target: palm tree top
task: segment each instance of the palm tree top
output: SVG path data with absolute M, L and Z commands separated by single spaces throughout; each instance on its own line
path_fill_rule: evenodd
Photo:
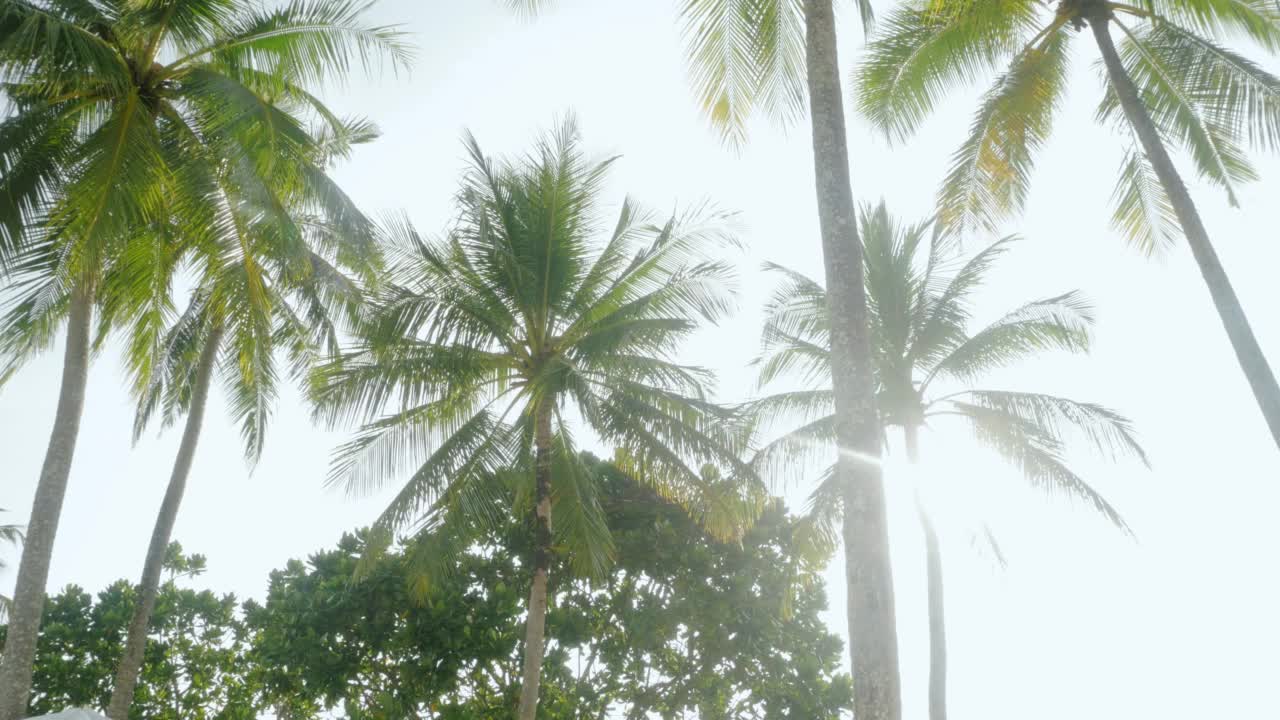
M 899 5 L 884 21 L 858 69 L 856 95 L 860 111 L 894 140 L 911 135 L 951 88 L 996 75 L 973 120 L 970 134 L 955 156 L 939 197 L 941 219 L 951 227 L 987 231 L 1023 207 L 1037 150 L 1046 141 L 1065 96 L 1072 35 L 1088 21 L 1110 22 L 1122 30 L 1121 57 L 1158 129 L 1170 145 L 1182 147 L 1202 177 L 1223 187 L 1233 204 L 1237 185 L 1257 177 L 1245 147 L 1275 148 L 1280 142 L 1280 80 L 1221 42 L 1243 38 L 1272 53 L 1280 48 L 1280 7 L 1268 0 L 1136 0 L 1132 3 L 1097 0 L 1060 0 L 1052 4 L 1031 0 L 915 0 Z M 1151 252 L 1176 238 L 1176 222 L 1171 205 L 1135 140 L 1121 167 L 1122 173 L 1113 195 L 1116 227 L 1141 248 Z M 1097 118 L 1130 135 L 1113 88 L 1105 86 Z
M 280 116 L 279 106 L 307 108 L 323 121 L 338 121 L 307 88 L 345 78 L 354 62 L 373 71 L 386 60 L 394 70 L 408 65 L 412 54 L 399 28 L 368 25 L 362 18 L 370 3 L 347 0 L 294 0 L 273 9 L 237 0 L 172 0 L 168 2 L 97 3 L 74 0 L 13 0 L 0 9 L 0 69 L 7 80 L 6 93 L 20 114 L 4 124 L 7 134 L 0 160 L 8 171 L 6 204 L 0 210 L 8 245 L 18 242 L 24 222 L 42 207 L 42 199 L 55 185 L 71 182 L 52 218 L 83 234 L 124 234 L 132 222 L 152 216 L 163 201 L 161 195 L 135 192 L 140 188 L 158 188 L 157 161 L 165 152 L 158 142 L 178 142 L 181 137 L 164 137 L 166 119 L 195 138 L 254 128 L 270 146 L 297 141 L 298 124 Z M 91 185 L 94 192 L 75 192 L 75 185 Z M 130 189 L 112 191 L 107 179 Z M 256 121 L 282 119 L 278 125 Z
M 152 357 L 174 312 L 170 295 L 172 278 L 185 261 L 233 232 L 236 203 L 251 202 L 276 221 L 286 200 L 311 215 L 330 212 L 325 219 L 350 238 L 360 231 L 360 213 L 322 171 L 325 164 L 375 132 L 370 122 L 336 116 L 308 88 L 322 81 L 338 81 L 354 68 L 403 67 L 411 56 L 399 29 L 365 23 L 367 4 L 341 0 L 296 0 L 271 9 L 237 0 L 106 3 L 66 0 L 16 0 L 0 6 L 0 68 L 11 113 L 0 124 L 0 270 L 13 279 L 4 287 L 0 382 L 51 342 L 76 290 L 99 304 L 99 337 L 122 326 L 147 347 L 131 352 L 131 370 L 141 385 L 149 371 L 137 358 Z M 241 190 L 232 203 L 224 190 L 232 183 Z M 305 232 L 296 226 L 285 233 L 297 241 Z
M 963 420 L 976 439 L 1012 463 L 1036 485 L 1085 500 L 1121 527 L 1120 515 L 1066 465 L 1065 453 L 1072 442 L 1082 441 L 1108 456 L 1131 455 L 1147 462 L 1129 419 L 1106 407 L 1041 393 L 986 389 L 974 384 L 995 370 L 1022 363 L 1048 351 L 1086 352 L 1094 319 L 1089 305 L 1077 291 L 1027 302 L 974 332 L 969 327 L 974 316 L 973 302 L 989 271 L 1018 239 L 1003 237 L 962 262 L 951 237 L 934 220 L 902 225 L 881 205 L 862 207 L 859 218 L 878 404 L 885 425 L 916 429 L 949 419 Z M 800 424 L 762 447 L 756 459 L 764 473 L 798 476 L 827 464 L 834 438 L 825 292 L 819 283 L 790 269 L 769 265 L 782 279 L 766 309 L 761 355 L 756 361 L 762 387 L 788 376 L 800 379 L 801 389 L 768 395 L 752 403 L 764 427 Z M 827 471 L 810 507 L 828 513 L 839 496 Z
M 534 437 L 541 417 L 551 424 L 557 468 L 553 474 L 557 545 L 580 548 L 609 548 L 604 527 L 574 448 L 572 420 L 621 449 L 620 466 L 690 508 L 703 499 L 705 463 L 727 463 L 744 472 L 733 414 L 710 401 L 711 373 L 676 361 L 675 350 L 702 322 L 716 322 L 733 308 L 733 266 L 714 254 L 737 241 L 724 228 L 725 214 L 702 205 L 664 220 L 626 199 L 614 220 L 606 224 L 598 196 L 613 158 L 591 159 L 583 152 L 576 125 L 569 119 L 522 157 L 508 161 L 487 156 L 472 136 L 465 139 L 471 161 L 456 199 L 458 216 L 444 235 L 426 240 L 401 218 L 386 226 L 389 266 L 386 281 L 360 322 L 355 346 L 317 373 L 316 398 L 322 416 L 332 422 L 371 421 L 336 453 L 331 480 L 356 493 L 410 477 L 378 523 L 384 532 L 418 521 L 430 526 L 494 517 L 492 482 L 516 482 L 524 489 L 514 495 L 528 500 Z M 585 568 L 598 567 L 602 557 L 585 552 Z

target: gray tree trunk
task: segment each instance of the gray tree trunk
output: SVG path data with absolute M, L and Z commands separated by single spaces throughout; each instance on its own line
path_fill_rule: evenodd
M 915 495 L 915 505 L 925 538 L 927 579 L 927 602 L 929 622 L 930 657 L 929 674 L 929 720 L 947 720 L 947 651 L 944 592 L 940 544 L 932 521 L 917 489 Z M 904 430 L 908 459 L 914 466 L 918 461 L 918 427 L 908 425 Z
M 222 334 L 220 329 L 214 329 L 209 336 L 199 358 L 187 419 L 169 482 L 155 524 L 146 556 L 134 613 L 129 626 L 123 655 L 118 666 L 107 714 L 113 720 L 127 720 L 144 656 L 148 627 L 157 598 L 164 561 L 183 496 L 200 435 L 209 389 Z
M 94 295 L 89 287 L 78 287 L 71 293 L 65 353 L 59 398 L 54 423 L 37 487 L 16 582 L 3 658 L 0 662 L 0 720 L 18 720 L 25 717 L 52 553 L 76 444 L 84 401 L 90 352 L 90 329 Z
M 881 432 L 875 401 L 861 255 L 852 194 L 832 0 L 805 0 L 807 72 L 817 197 L 831 329 L 831 357 L 839 454 L 835 471 L 844 490 L 843 536 L 845 547 L 850 660 L 855 688 L 854 711 L 857 720 L 900 720 L 901 704 L 893 586 L 889 555 L 887 520 L 879 456 Z
M 1196 207 L 1164 146 L 1163 142 L 1116 50 L 1109 31 L 1110 13 L 1102 4 L 1089 20 L 1111 82 L 1127 119 L 1133 128 L 1171 203 L 1244 373 L 1271 432 L 1274 442 L 1280 448 L 1280 386 L 1259 345 L 1226 273 L 1211 243 Z
M 537 712 L 541 668 L 543 660 L 545 637 L 545 623 L 548 601 L 548 584 L 552 545 L 551 504 L 551 480 L 552 446 L 551 407 L 547 405 L 537 411 L 535 434 L 535 506 L 536 518 L 534 566 L 527 617 L 523 675 L 518 714 L 519 720 L 534 720 Z

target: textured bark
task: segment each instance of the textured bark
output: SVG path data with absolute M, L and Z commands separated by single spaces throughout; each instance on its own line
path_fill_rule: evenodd
M 944 592 L 940 546 L 935 528 L 917 488 L 915 495 L 915 505 L 925 538 L 927 579 L 927 600 L 929 623 L 930 655 L 929 676 L 929 720 L 946 720 L 947 714 L 946 692 L 947 684 L 947 652 Z M 918 461 L 918 427 L 908 425 L 904 430 L 908 459 L 914 466 Z
M 37 487 L 18 572 L 3 657 L 0 661 L 0 720 L 18 720 L 24 717 L 30 692 L 34 660 L 52 554 L 76 444 L 85 395 L 90 349 L 90 329 L 93 301 L 92 290 L 86 286 L 73 291 L 70 302 L 65 353 L 59 398 L 54 423 Z
M 551 508 L 551 482 L 552 436 L 550 406 L 538 410 L 535 432 L 535 509 L 536 515 L 534 569 L 527 616 L 524 665 L 518 716 L 519 720 L 534 720 L 537 711 L 541 669 L 544 651 L 548 584 L 552 545 Z
M 805 0 L 807 67 L 817 198 L 831 329 L 831 357 L 839 454 L 835 471 L 844 490 L 844 529 L 850 658 L 854 685 L 854 713 L 857 720 L 899 720 L 901 707 L 893 585 L 889 556 L 887 522 L 879 457 L 881 432 L 875 401 L 861 257 L 850 178 L 832 0 Z
M 143 660 L 149 622 L 156 603 L 164 561 L 197 447 L 216 358 L 222 334 L 220 329 L 215 329 L 209 336 L 199 359 L 187 419 L 168 485 L 153 530 L 145 560 L 134 613 L 129 626 L 123 655 L 118 666 L 107 714 L 113 720 L 127 720 Z
M 1208 237 L 1206 229 L 1190 195 L 1165 148 L 1159 133 L 1118 55 L 1109 31 L 1110 12 L 1104 7 L 1099 7 L 1089 19 L 1093 34 L 1103 58 L 1109 78 L 1128 121 L 1132 126 L 1170 201 L 1244 373 L 1271 432 L 1275 444 L 1280 448 L 1280 386 L 1259 345 L 1226 273 Z

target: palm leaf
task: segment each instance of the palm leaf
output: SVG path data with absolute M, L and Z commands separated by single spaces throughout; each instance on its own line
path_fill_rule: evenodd
M 803 9 L 799 0 L 682 0 L 680 15 L 681 30 L 687 46 L 687 60 L 697 97 L 713 125 L 727 140 L 736 145 L 745 139 L 747 120 L 754 111 L 761 110 L 785 121 L 793 119 L 804 111 L 805 90 Z
M 934 109 L 950 85 L 975 81 L 998 66 L 1003 59 L 1019 51 L 1034 26 L 1037 5 L 1025 0 L 999 0 L 992 2 L 962 0 L 956 2 L 901 5 L 883 22 L 877 37 L 868 44 L 865 58 L 857 71 L 856 93 L 859 111 L 892 139 L 906 139 Z
M 944 375 L 967 381 L 993 369 L 1023 358 L 1028 354 L 1050 349 L 1060 349 L 1072 352 L 1084 352 L 1088 349 L 1093 318 L 1090 305 L 1076 291 L 1028 303 L 1004 316 L 963 341 L 929 371 L 923 383 L 926 387 L 934 377 Z
M 1066 466 L 1061 456 L 1061 445 L 1034 423 L 1004 412 L 964 403 L 954 403 L 956 407 L 969 422 L 977 440 L 990 447 L 1018 468 L 1021 474 L 1035 487 L 1052 495 L 1066 497 L 1088 505 L 1118 528 L 1130 533 L 1127 525 L 1117 510 L 1099 493 Z
M 1166 43 L 1165 38 L 1178 38 L 1176 31 L 1134 33 L 1125 28 L 1126 37 L 1121 46 L 1121 57 L 1142 98 L 1149 115 L 1163 134 L 1180 142 L 1193 160 L 1201 176 L 1223 187 L 1231 204 L 1236 205 L 1236 184 L 1256 179 L 1256 173 L 1240 145 L 1238 131 L 1244 123 L 1218 111 L 1212 114 L 1197 98 L 1210 97 L 1221 88 L 1206 88 L 1193 81 L 1198 72 L 1188 63 L 1195 60 L 1195 54 L 1186 52 L 1185 42 Z M 1100 118 L 1111 119 L 1119 116 L 1118 100 L 1110 87 L 1099 110 Z
M 1179 235 L 1180 228 L 1172 203 L 1155 173 L 1153 168 L 1135 139 L 1125 154 L 1112 197 L 1115 206 L 1111 222 L 1132 244 L 1147 255 L 1153 255 L 1170 246 Z
M 1113 458 L 1126 454 L 1135 457 L 1149 467 L 1149 461 L 1137 437 L 1130 420 L 1113 410 L 1097 404 L 1079 402 L 1060 397 L 1036 393 L 980 390 L 971 390 L 963 393 L 966 402 L 1015 417 L 1032 424 L 1059 442 L 1065 443 L 1075 434 L 1083 436 L 1096 450 Z
M 1047 37 L 1045 44 L 1028 48 L 1017 57 L 1009 69 L 986 94 L 972 124 L 969 136 L 954 156 L 939 197 L 940 222 L 956 230 L 995 229 L 999 222 L 1023 208 L 1028 192 L 1035 153 L 1051 133 L 1053 118 L 1064 94 L 1068 60 L 1068 34 L 1060 30 Z

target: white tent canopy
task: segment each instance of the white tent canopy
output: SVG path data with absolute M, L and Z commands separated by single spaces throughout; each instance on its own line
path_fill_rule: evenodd
M 27 719 L 30 720 L 108 720 L 106 716 L 91 710 L 76 708 L 72 708 L 56 713 L 44 715 Z

